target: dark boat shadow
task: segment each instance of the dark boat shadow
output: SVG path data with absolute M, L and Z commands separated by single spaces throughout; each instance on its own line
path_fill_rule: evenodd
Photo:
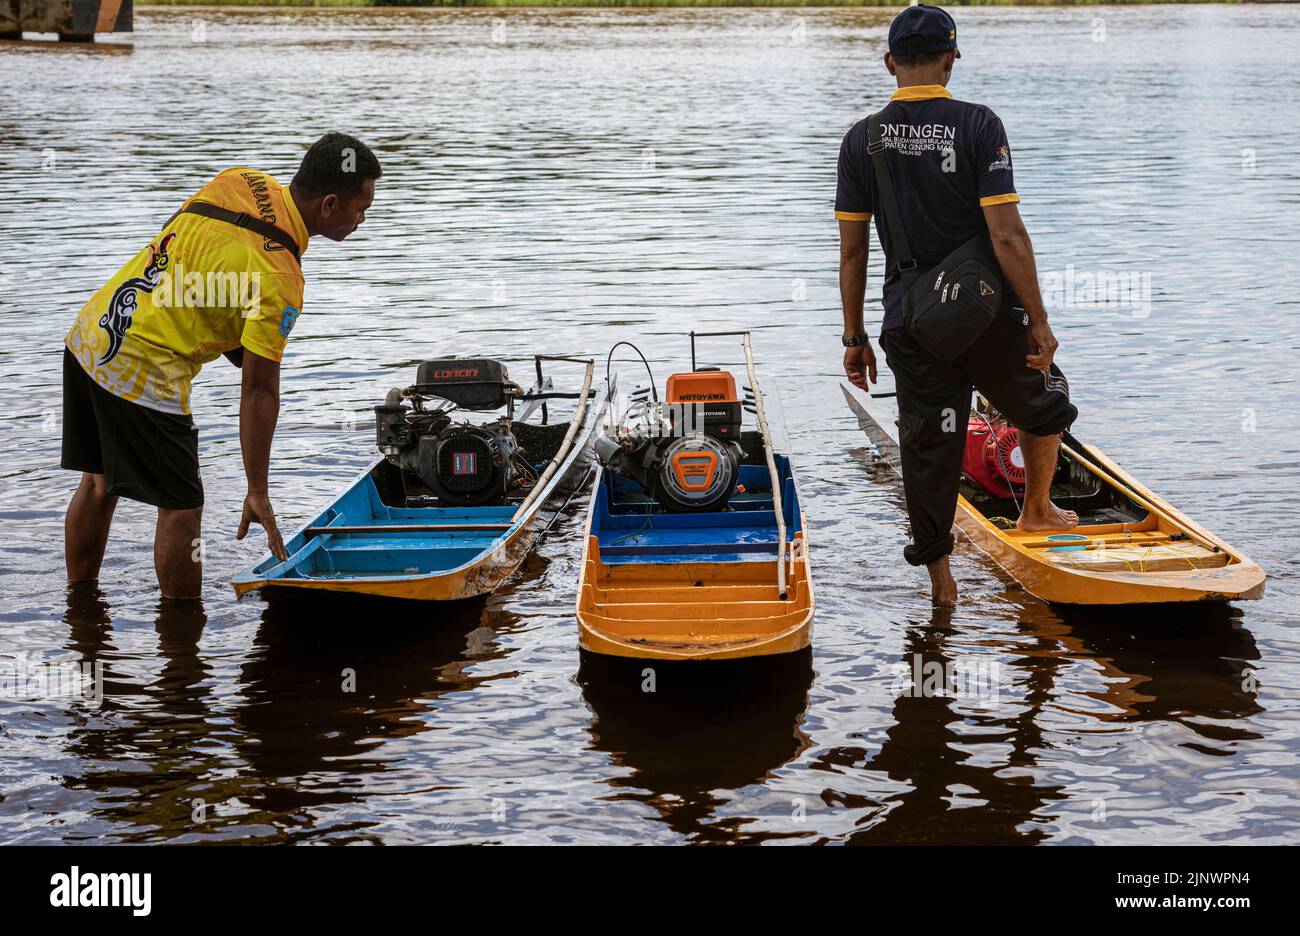
M 1225 601 L 1116 607 L 1050 606 L 1068 632 L 1067 640 L 1077 641 L 1080 655 L 1099 664 L 1108 682 L 1106 690 L 1092 695 L 1119 710 L 1108 717 L 1114 720 L 1174 720 L 1213 743 L 1250 740 L 1260 735 L 1240 725 L 1263 710 L 1257 699 L 1257 661 L 1262 657 L 1253 635 L 1244 625 L 1242 609 Z M 1232 720 L 1235 724 L 1207 725 L 1206 720 Z
M 474 676 L 473 665 L 508 653 L 496 637 L 511 624 L 486 611 L 484 599 L 441 603 L 372 600 L 350 595 L 292 596 L 266 603 L 254 643 L 234 679 L 240 695 L 231 701 L 199 648 L 207 617 L 200 602 L 160 602 L 155 624 L 163 670 L 145 684 L 129 675 L 130 663 L 114 646 L 111 608 L 98 589 L 69 593 L 69 646 L 83 661 L 103 663 L 104 700 L 100 708 L 77 714 L 67 737 L 66 750 L 79 764 L 63 782 L 96 795 L 91 815 L 110 824 L 114 841 L 131 842 L 239 840 L 249 842 L 316 840 L 322 835 L 317 807 L 335 808 L 364 800 L 373 786 L 366 778 L 408 766 L 384 744 L 435 728 L 438 696 L 470 689 L 495 676 Z M 330 823 L 330 841 L 377 840 L 366 831 L 376 820 Z M 91 823 L 86 838 L 103 837 L 103 826 Z
M 1259 651 L 1237 608 L 1222 604 L 1110 609 L 1048 606 L 1025 594 L 1017 616 L 1018 632 L 998 656 L 1010 668 L 1017 695 L 1010 706 L 998 705 L 981 714 L 947 696 L 907 690 L 897 696 L 884 741 L 877 750 L 850 746 L 826 750 L 816 760 L 825 770 L 878 772 L 906 789 L 883 797 L 827 792 L 827 796 L 866 813 L 848 841 L 855 844 L 1033 844 L 1047 839 L 1053 804 L 1071 796 L 1064 784 L 1049 780 L 1040 760 L 1061 741 L 1043 726 L 1045 709 L 1060 706 L 1062 672 L 1080 660 L 1096 664 L 1105 689 L 1082 693 L 1102 704 L 1074 714 L 1092 720 L 1092 729 L 1120 726 L 1125 722 L 1176 721 L 1201 737 L 1184 745 L 1206 754 L 1227 755 L 1234 743 L 1259 736 L 1242 723 L 1261 710 L 1251 680 Z M 951 666 L 971 636 L 969 625 L 954 626 L 951 611 L 935 610 L 929 621 L 909 623 L 902 664 Z M 1006 749 L 997 764 L 976 762 L 967 747 L 982 741 L 997 743 Z
M 267 603 L 250 658 L 238 674 L 244 700 L 235 708 L 236 747 L 248 767 L 238 795 L 241 802 L 275 819 L 290 840 L 310 833 L 309 810 L 350 804 L 365 798 L 370 776 L 404 768 L 403 762 L 384 750 L 386 742 L 415 736 L 434 729 L 436 699 L 443 694 L 471 689 L 485 680 L 468 672 L 474 663 L 505 655 L 490 631 L 486 634 L 484 598 L 452 602 L 422 602 L 376 599 L 364 595 L 284 595 Z M 374 822 L 331 825 L 331 841 L 346 841 L 349 834 L 360 835 Z
M 772 773 L 801 754 L 812 743 L 801 729 L 813 675 L 811 651 L 745 660 L 703 663 L 632 660 L 594 654 L 581 650 L 577 680 L 594 715 L 589 728 L 592 748 L 609 753 L 614 763 L 631 769 L 631 774 L 608 781 L 620 791 L 615 798 L 637 801 L 649 806 L 668 827 L 697 843 L 776 838 L 779 834 L 744 836 L 741 819 L 716 819 L 715 812 L 729 801 L 728 792 L 764 782 Z

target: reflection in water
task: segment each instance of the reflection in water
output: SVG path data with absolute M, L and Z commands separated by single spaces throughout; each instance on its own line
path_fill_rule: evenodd
M 67 737 L 67 751 L 87 766 L 71 785 L 96 793 L 96 816 L 134 825 L 138 831 L 121 836 L 127 841 L 238 837 L 251 840 L 285 840 L 312 833 L 313 822 L 307 809 L 352 802 L 367 790 L 367 775 L 389 770 L 395 759 L 384 752 L 384 742 L 431 730 L 427 708 L 442 693 L 471 689 L 483 680 L 464 671 L 467 656 L 480 661 L 503 653 L 479 633 L 483 601 L 440 604 L 432 624 L 428 605 L 353 600 L 352 596 L 295 596 L 266 604 L 255 644 L 239 673 L 240 698 L 231 718 L 219 715 L 209 665 L 198 652 L 207 616 L 200 602 L 160 602 L 156 623 L 161 671 L 147 683 L 117 671 L 116 661 L 132 662 L 113 647 L 109 606 L 98 588 L 71 587 L 66 618 L 72 647 L 83 661 L 105 663 L 105 701 L 100 709 L 82 717 Z M 329 829 L 334 837 L 364 828 L 367 822 Z M 130 704 L 133 696 L 148 696 L 148 705 Z
M 1106 721 L 1150 721 L 1169 718 L 1212 742 L 1241 741 L 1261 737 L 1248 727 L 1248 718 L 1264 710 L 1255 699 L 1255 662 L 1261 658 L 1253 636 L 1242 624 L 1242 609 L 1227 604 L 1205 603 L 1186 606 L 1112 609 L 1064 608 L 1057 611 L 1069 627 L 1065 644 L 1100 665 L 1108 684 L 1104 692 L 1088 694 L 1114 707 L 1118 711 L 1091 715 Z M 1228 753 L 1225 748 L 1197 746 L 1197 750 L 1214 754 Z
M 868 825 L 850 837 L 851 843 L 989 843 L 1036 842 L 1044 836 L 1040 829 L 1020 830 L 1046 802 L 1062 797 L 1059 785 L 1036 783 L 1029 769 L 1035 766 L 1035 753 L 1045 745 L 1037 717 L 1051 697 L 1056 662 L 1047 656 L 1027 670 L 1021 703 L 1010 706 L 1000 699 L 988 714 L 963 714 L 959 703 L 947 696 L 924 693 L 925 682 L 898 697 L 893 710 L 894 723 L 878 753 L 864 760 L 864 753 L 844 750 L 829 753 L 826 762 L 841 765 L 860 763 L 864 770 L 882 772 L 890 779 L 908 785 L 905 791 L 887 797 Z M 956 661 L 952 644 L 957 636 L 949 609 L 936 609 L 929 621 L 908 623 L 904 663 L 910 669 L 938 665 L 942 672 L 952 672 Z M 999 763 L 980 763 L 966 747 L 983 744 L 1010 745 Z M 1004 718 L 993 713 L 1010 707 L 1014 713 Z M 971 724 L 959 733 L 954 727 L 966 721 Z
M 97 582 L 91 583 L 71 583 L 67 586 L 65 611 L 63 620 L 69 631 L 68 648 L 79 654 L 80 660 L 89 663 L 101 661 L 101 653 L 109 647 L 108 640 L 111 628 L 110 609 L 107 599 Z
M 609 752 L 615 763 L 632 768 L 632 775 L 610 779 L 611 785 L 627 790 L 615 798 L 639 801 L 651 807 L 670 828 L 696 842 L 736 841 L 739 822 L 715 820 L 714 812 L 731 798 L 726 793 L 762 781 L 803 752 L 811 743 L 801 728 L 813 674 L 811 653 L 805 650 L 795 654 L 724 663 L 671 663 L 610 658 L 582 651 L 578 679 L 593 716 L 590 727 L 593 748 Z M 745 841 L 758 841 L 767 836 L 744 836 Z
M 237 746 L 256 782 L 253 792 L 241 792 L 241 800 L 251 809 L 283 817 L 291 839 L 312 830 L 314 809 L 349 803 L 365 795 L 374 775 L 401 768 L 400 757 L 387 750 L 387 742 L 433 730 L 428 708 L 443 693 L 472 689 L 480 680 L 464 673 L 462 656 L 484 610 L 482 599 L 433 605 L 401 601 L 378 601 L 351 595 L 291 595 L 267 604 L 253 656 L 240 670 L 243 701 L 236 709 Z M 367 828 L 371 821 L 330 828 L 333 837 Z
M 1071 664 L 1089 662 L 1100 670 L 1106 688 L 1086 694 L 1105 708 L 1072 713 L 1101 722 L 1173 719 L 1219 744 L 1258 737 L 1255 733 L 1222 720 L 1246 717 L 1260 711 L 1245 677 L 1258 654 L 1250 634 L 1239 624 L 1240 610 L 1219 604 L 1178 610 L 1177 624 L 1152 620 L 1165 609 L 1115 609 L 1049 608 L 1030 599 L 1021 608 L 1019 631 L 1001 640 L 991 629 L 973 635 L 954 626 L 950 609 L 936 609 L 929 621 L 908 627 L 903 663 L 910 673 L 937 664 L 947 673 L 974 641 L 983 652 L 996 648 L 999 659 L 1013 658 L 1015 671 L 997 685 L 999 697 L 990 701 L 913 691 L 898 694 L 883 745 L 874 753 L 848 746 L 827 751 L 817 761 L 828 768 L 878 771 L 906 788 L 876 803 L 867 797 L 836 794 L 845 805 L 869 809 L 861 829 L 848 838 L 854 844 L 915 843 L 1036 843 L 1047 837 L 1052 801 L 1067 798 L 1062 785 L 1036 779 L 1041 757 L 1068 739 L 1068 732 L 1046 726 L 1048 710 L 1062 708 L 1057 678 Z M 1226 754 L 1229 750 L 1189 744 L 1203 753 Z M 991 757 L 979 745 L 997 749 Z M 1105 730 L 1075 725 L 1075 730 Z
M 104 664 L 105 700 L 99 710 L 74 710 L 65 748 L 84 768 L 66 779 L 69 788 L 94 794 L 93 816 L 116 824 L 120 841 L 374 839 L 384 816 L 329 819 L 331 812 L 362 803 L 404 766 L 400 741 L 437 729 L 431 710 L 439 698 L 517 673 L 476 674 L 479 665 L 506 657 L 498 638 L 526 620 L 496 599 L 433 606 L 341 596 L 292 595 L 263 605 L 261 625 L 236 674 L 237 698 L 215 684 L 213 663 L 199 651 L 208 617 L 199 602 L 159 602 L 147 660 L 118 648 L 108 601 L 96 586 L 68 589 L 66 646 L 82 661 Z M 1259 651 L 1237 608 L 1217 605 L 1121 610 L 1050 608 L 1010 591 L 1009 619 L 956 620 L 948 610 L 908 624 L 901 660 L 905 667 L 997 661 L 996 700 L 917 692 L 896 695 L 880 747 L 836 746 L 813 754 L 814 767 L 836 774 L 885 778 L 890 793 L 825 789 L 823 801 L 860 813 L 851 843 L 1035 843 L 1051 836 L 1057 803 L 1073 795 L 1042 770 L 1073 738 L 1152 721 L 1179 723 L 1199 739 L 1184 745 L 1209 756 L 1231 754 L 1235 744 L 1260 737 L 1247 720 L 1261 711 L 1250 682 Z M 757 841 L 810 833 L 747 830 L 748 818 L 722 815 L 739 790 L 760 784 L 814 746 L 802 728 L 813 678 L 812 655 L 804 654 L 708 666 L 620 660 L 583 653 L 577 679 L 591 712 L 590 746 L 631 772 L 606 779 L 618 792 L 610 799 L 642 804 L 670 830 L 696 842 Z M 520 585 L 544 581 L 549 563 L 536 555 L 521 568 Z M 1088 689 L 1062 687 L 1081 665 L 1095 676 Z M 96 837 L 71 831 L 67 840 Z
M 84 764 L 84 771 L 66 780 L 70 787 L 95 793 L 97 816 L 125 823 L 137 830 L 124 835 L 124 840 L 149 839 L 157 832 L 167 839 L 183 829 L 195 800 L 203 798 L 207 776 L 220 766 L 208 718 L 213 700 L 209 667 L 197 652 L 207 619 L 202 601 L 159 599 L 155 623 L 158 674 L 149 680 L 134 672 L 140 662 L 113 644 L 114 631 L 109 604 L 96 584 L 69 585 L 65 619 L 69 634 L 67 646 L 79 654 L 80 662 L 103 664 L 103 702 L 97 709 L 72 709 L 73 727 L 66 735 L 66 750 Z M 77 841 L 82 835 L 74 831 L 67 840 Z

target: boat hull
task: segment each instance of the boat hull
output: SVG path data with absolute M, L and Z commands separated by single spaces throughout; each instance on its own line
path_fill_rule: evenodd
M 792 475 L 787 479 L 784 496 L 794 556 L 785 599 L 778 594 L 776 559 L 759 558 L 769 545 L 773 527 L 764 521 L 771 509 L 707 514 L 654 514 L 650 521 L 663 527 L 634 533 L 615 525 L 609 507 L 611 474 L 599 468 L 588 514 L 577 605 L 580 648 L 604 656 L 663 661 L 722 661 L 795 653 L 810 647 L 815 606 L 804 524 Z M 631 540 L 632 546 L 615 545 Z M 636 514 L 630 523 L 641 523 Z
M 1081 526 L 1069 532 L 1089 537 L 1099 558 L 1116 557 L 1108 565 L 1125 567 L 1100 571 L 1071 567 L 1072 554 L 1046 544 L 1047 535 L 997 527 L 965 497 L 959 495 L 955 523 L 962 533 L 1031 594 L 1048 603 L 1079 605 L 1123 605 L 1257 599 L 1264 594 L 1266 574 L 1256 563 L 1152 492 L 1094 446 L 1084 445 L 1081 454 L 1114 477 L 1098 472 L 1100 482 L 1127 489 L 1149 505 L 1148 519 L 1140 523 Z M 866 406 L 845 387 L 844 394 L 869 439 L 885 459 L 898 468 L 896 410 L 872 399 Z M 1168 558 L 1148 559 L 1160 549 L 1167 551 Z M 1209 559 L 1221 564 L 1216 567 L 1196 567 Z

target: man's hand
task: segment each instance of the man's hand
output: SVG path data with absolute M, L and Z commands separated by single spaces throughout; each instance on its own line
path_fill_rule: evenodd
M 1046 371 L 1050 369 L 1058 343 L 1046 319 L 1037 321 L 1032 321 L 1028 327 L 1028 340 L 1030 353 L 1026 355 L 1027 366 L 1035 370 Z
M 869 392 L 868 377 L 871 383 L 878 383 L 876 358 L 870 343 L 844 349 L 844 367 L 847 378 L 856 387 Z
M 237 540 L 245 539 L 251 523 L 259 524 L 266 530 L 268 546 L 273 555 L 281 561 L 287 561 L 288 555 L 277 527 L 273 509 L 268 496 L 249 493 L 244 501 L 242 517 L 236 535 Z

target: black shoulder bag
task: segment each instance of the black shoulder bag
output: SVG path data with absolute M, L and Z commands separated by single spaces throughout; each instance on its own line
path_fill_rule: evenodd
M 285 250 L 301 265 L 300 249 L 293 237 L 282 229 L 262 219 L 206 202 L 194 201 L 177 211 L 163 224 L 163 231 L 183 213 L 190 213 L 222 221 L 254 232 Z M 243 347 L 221 353 L 235 366 L 242 369 L 243 357 Z
M 979 235 L 956 249 L 929 271 L 919 273 L 902 223 L 897 200 L 884 152 L 879 114 L 872 114 L 868 121 L 868 154 L 874 168 L 879 196 L 904 285 L 903 322 L 915 339 L 939 359 L 951 362 L 968 349 L 994 321 L 1003 300 L 1002 274 L 987 233 Z
M 181 213 L 190 213 L 225 222 L 252 231 L 272 243 L 287 251 L 301 264 L 300 248 L 292 236 L 280 228 L 263 219 L 206 202 L 194 201 L 177 211 L 162 225 L 165 230 Z

